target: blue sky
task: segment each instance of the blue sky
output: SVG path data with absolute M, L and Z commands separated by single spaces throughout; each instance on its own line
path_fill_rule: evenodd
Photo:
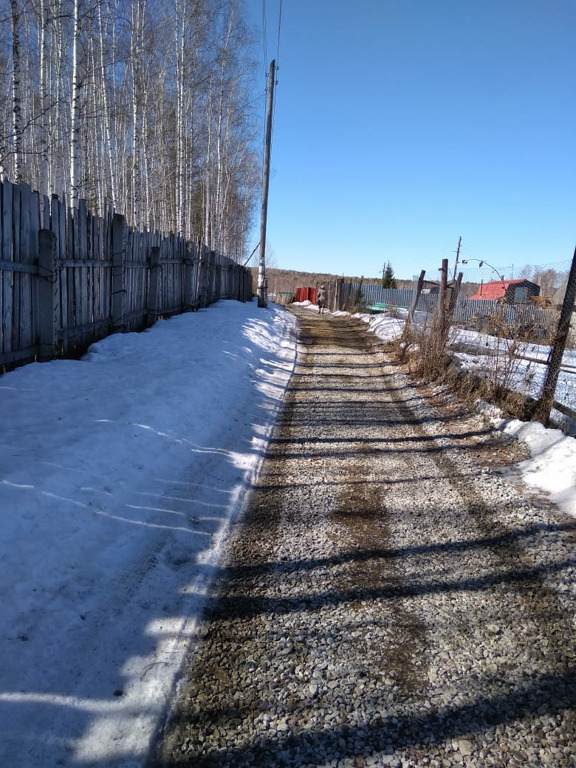
M 280 0 L 247 0 L 251 23 L 257 28 L 262 90 L 271 59 L 278 58 L 267 237 L 276 267 L 375 277 L 389 260 L 397 277 L 410 278 L 425 268 L 428 279 L 436 279 L 442 258 L 454 259 L 458 238 L 462 236 L 462 258 L 485 260 L 498 269 L 517 272 L 526 264 L 568 269 L 576 241 L 576 46 L 576 0 L 287 0 L 283 0 L 279 52 L 277 46 Z M 266 37 L 262 34 L 263 2 L 266 9 Z

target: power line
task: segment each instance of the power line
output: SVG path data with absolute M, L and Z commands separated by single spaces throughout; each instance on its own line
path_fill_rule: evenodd
M 565 260 L 544 264 L 535 265 L 527 264 L 533 270 L 552 269 L 559 268 L 563 268 L 563 271 L 568 271 L 571 263 L 570 259 L 565 259 Z
M 277 41 L 276 65 L 278 69 L 279 64 L 280 44 L 281 35 L 282 15 L 282 8 L 283 0 L 280 0 L 279 9 Z
M 509 272 L 515 269 L 528 267 L 533 271 L 551 269 L 555 269 L 561 271 L 568 271 L 572 260 L 568 259 L 541 264 L 522 263 L 516 262 L 508 266 L 501 268 L 501 272 Z M 487 261 L 482 255 L 467 246 L 462 245 L 462 250 L 464 254 L 470 254 L 479 260 Z
M 262 0 L 262 17 L 263 39 L 263 59 L 264 67 L 266 67 L 268 62 L 267 45 L 267 30 L 266 7 L 266 0 Z

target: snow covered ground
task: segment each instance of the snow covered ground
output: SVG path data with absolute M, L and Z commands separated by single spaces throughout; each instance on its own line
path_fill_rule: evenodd
M 256 475 L 295 360 L 294 318 L 281 308 L 258 309 L 256 305 L 222 301 L 205 310 L 162 321 L 142 334 L 115 335 L 94 345 L 82 361 L 60 361 L 26 366 L 0 377 L 0 582 L 2 593 L 0 613 L 0 766 L 4 768 L 53 768 L 57 766 L 140 766 L 171 692 L 208 583 L 217 567 L 220 548 Z
M 0 608 L 0 768 L 52 768 L 56 766 L 141 767 L 170 697 L 209 584 L 217 569 L 223 544 L 258 470 L 295 361 L 294 317 L 280 307 L 222 301 L 205 310 L 162 321 L 144 333 L 115 335 L 93 346 L 82 360 L 32 364 L 0 377 L 0 583 L 3 598 Z M 495 412 L 500 428 L 519 434 L 530 446 L 534 457 L 521 467 L 528 481 L 548 491 L 566 513 L 576 515 L 576 441 L 555 430 L 503 420 Z M 373 331 L 384 340 L 397 333 L 401 322 L 389 318 L 364 316 Z
M 530 449 L 531 458 L 518 466 L 526 483 L 547 493 L 552 501 L 567 514 L 576 516 L 576 439 L 570 435 L 576 431 L 574 422 L 568 424 L 562 414 L 554 412 L 555 417 L 565 423 L 565 430 L 547 429 L 535 422 L 527 423 L 514 419 L 504 419 L 499 409 L 486 403 L 478 402 L 478 409 L 486 414 L 498 429 L 525 442 Z M 549 348 L 525 343 L 519 351 L 526 359 L 517 359 L 506 371 L 510 379 L 510 388 L 523 394 L 538 397 L 542 387 L 546 368 L 534 362 L 535 359 L 547 360 Z M 478 353 L 456 353 L 465 369 L 482 374 L 494 375 L 495 371 L 491 369 L 493 358 L 486 355 L 486 350 L 504 342 L 483 334 L 455 329 L 453 344 L 466 344 L 471 349 L 477 348 Z M 563 362 L 575 370 L 564 369 L 559 376 L 556 397 L 558 401 L 576 408 L 576 354 L 574 350 L 565 350 Z M 360 315 L 372 331 L 383 340 L 391 339 L 402 331 L 404 321 L 380 315 Z M 500 349 L 499 353 L 503 356 L 507 349 Z
M 570 435 L 576 433 L 575 422 L 568 423 L 560 413 L 554 412 L 554 416 L 565 423 L 564 432 L 558 429 L 547 429 L 538 423 L 527 423 L 512 419 L 504 419 L 499 409 L 489 404 L 478 402 L 478 409 L 487 415 L 498 429 L 525 442 L 530 449 L 531 458 L 518 466 L 526 483 L 548 494 L 550 499 L 564 512 L 576 517 L 576 439 Z M 524 357 L 533 359 L 517 359 L 507 370 L 510 376 L 509 387 L 526 395 L 537 397 L 540 393 L 546 368 L 534 362 L 534 358 L 546 361 L 550 348 L 526 343 L 518 350 Z M 465 369 L 482 374 L 493 375 L 491 357 L 486 355 L 486 351 L 506 343 L 491 336 L 455 328 L 451 343 L 477 350 L 477 355 L 470 351 L 456 354 Z M 559 376 L 556 399 L 576 409 L 576 351 L 566 349 L 563 362 L 571 368 L 563 370 Z M 394 339 L 402 332 L 405 320 L 382 314 L 357 314 L 358 318 L 367 323 L 369 329 L 383 341 Z M 317 307 L 309 302 L 303 302 L 299 305 L 317 313 Z M 507 349 L 502 348 L 499 352 L 503 357 Z

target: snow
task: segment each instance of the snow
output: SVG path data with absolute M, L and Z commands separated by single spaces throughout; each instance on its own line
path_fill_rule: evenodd
M 576 517 L 576 439 L 557 429 L 547 429 L 537 422 L 524 422 L 514 419 L 505 419 L 499 409 L 479 400 L 477 404 L 478 410 L 484 413 L 499 430 L 524 442 L 530 450 L 531 458 L 519 464 L 517 468 L 526 483 L 534 489 L 545 492 L 553 503 L 566 514 Z M 474 332 L 456 329 L 451 343 L 465 343 L 472 349 L 476 348 L 477 354 L 456 354 L 465 369 L 481 373 L 487 373 L 485 348 L 493 348 L 503 342 L 494 337 Z M 530 360 L 516 358 L 510 369 L 512 374 L 510 384 L 512 389 L 534 397 L 538 396 L 544 379 L 545 367 Z M 574 367 L 574 371 L 563 369 L 559 377 L 556 395 L 557 400 L 564 403 L 576 403 L 576 351 L 565 350 L 563 362 Z M 383 341 L 395 339 L 403 331 L 404 321 L 387 316 L 360 314 L 359 318 L 368 323 L 370 329 Z M 525 344 L 516 350 L 521 355 L 546 361 L 550 348 L 531 344 Z M 574 422 L 566 425 L 567 431 L 574 431 Z M 561 415 L 554 412 L 558 421 L 566 422 Z
M 107 768 L 141 768 L 172 695 L 186 654 L 194 639 L 208 587 L 218 570 L 223 546 L 256 477 L 295 362 L 294 317 L 280 306 L 222 301 L 205 310 L 162 321 L 141 334 L 117 334 L 92 346 L 82 360 L 28 365 L 0 377 L 0 403 L 4 423 L 0 439 L 0 646 L 4 662 L 0 672 L 0 767 L 5 768 L 71 766 Z M 528 442 L 533 458 L 520 466 L 527 483 L 546 490 L 563 511 L 576 517 L 576 440 L 558 431 L 504 419 L 492 408 L 489 414 L 499 428 Z M 393 338 L 404 323 L 386 316 L 361 316 L 381 339 Z
M 0 674 L 0 765 L 4 768 L 71 766 L 141 766 L 167 704 L 189 641 L 193 637 L 206 588 L 217 568 L 222 546 L 256 476 L 295 361 L 294 317 L 281 308 L 258 309 L 255 303 L 220 302 L 205 310 L 162 321 L 142 334 L 117 334 L 94 345 L 82 360 L 31 364 L 0 377 L 0 405 L 3 417 L 0 451 L 0 580 L 3 598 L 0 614 L 0 646 L 4 662 Z

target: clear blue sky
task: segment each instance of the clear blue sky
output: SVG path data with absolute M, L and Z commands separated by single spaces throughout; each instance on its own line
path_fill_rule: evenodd
M 462 235 L 462 258 L 484 259 L 501 271 L 513 265 L 517 273 L 524 264 L 569 266 L 576 241 L 576 0 L 283 0 L 279 56 L 277 46 L 280 0 L 247 0 L 251 23 L 258 29 L 262 90 L 270 61 L 278 57 L 278 64 L 267 238 L 279 268 L 376 277 L 389 260 L 397 277 L 410 278 L 425 268 L 428 279 L 434 279 L 443 257 L 453 261 L 458 239 Z M 266 9 L 266 46 L 262 34 L 263 2 Z

